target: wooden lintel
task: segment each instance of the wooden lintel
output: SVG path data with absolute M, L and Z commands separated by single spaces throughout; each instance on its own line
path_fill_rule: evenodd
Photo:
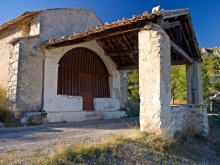
M 187 54 L 178 46 L 172 41 L 170 40 L 171 47 L 180 55 L 190 63 L 193 63 L 194 60 Z
M 140 68 L 137 66 L 139 65 L 133 65 L 129 66 L 122 66 L 117 68 L 117 70 L 132 70 Z
M 175 61 L 171 61 L 171 65 L 183 65 L 183 64 L 186 64 L 187 62 L 185 60 L 175 60 Z M 189 63 L 189 62 L 188 63 Z
M 105 55 L 108 56 L 117 56 L 124 55 L 137 54 L 138 53 L 138 49 L 136 50 L 137 49 L 133 50 L 124 51 L 112 52 L 105 52 Z
M 169 23 L 164 22 L 166 23 L 160 25 L 163 29 L 167 29 L 178 26 L 180 25 L 180 21 L 177 21 Z

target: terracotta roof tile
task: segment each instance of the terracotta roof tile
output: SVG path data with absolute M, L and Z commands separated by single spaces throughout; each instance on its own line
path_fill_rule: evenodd
M 0 32 L 1 32 L 13 25 L 26 19 L 30 17 L 39 13 L 39 11 L 36 11 L 32 12 L 25 12 L 16 18 L 5 23 L 0 26 Z
M 45 45 L 46 46 L 52 45 L 63 41 L 73 40 L 77 38 L 83 37 L 88 35 L 100 32 L 108 29 L 112 29 L 118 27 L 130 24 L 143 20 L 147 19 L 151 19 L 160 16 L 169 16 L 175 14 L 181 14 L 181 13 L 185 14 L 185 12 L 188 12 L 188 9 L 179 9 L 177 10 L 162 10 L 149 14 L 146 10 L 144 13 L 137 16 L 133 15 L 132 18 L 123 18 L 120 20 L 115 21 L 111 23 L 109 23 L 107 22 L 101 25 L 96 25 L 98 26 L 87 29 L 85 32 L 79 33 L 75 33 L 72 35 L 65 38 L 62 38 L 54 40 L 52 39 L 48 41 Z

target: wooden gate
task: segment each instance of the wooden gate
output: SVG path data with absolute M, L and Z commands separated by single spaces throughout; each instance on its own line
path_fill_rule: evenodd
M 58 69 L 58 78 L 57 95 L 83 96 L 83 110 L 93 110 L 93 98 L 105 98 L 110 97 L 109 84 L 109 74 L 107 69 L 104 63 L 100 57 L 94 52 L 88 49 L 79 47 L 80 48 L 75 48 L 65 53 L 58 63 L 59 64 Z

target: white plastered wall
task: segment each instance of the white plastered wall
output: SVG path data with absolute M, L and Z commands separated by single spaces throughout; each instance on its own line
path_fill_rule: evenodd
M 94 98 L 94 112 L 102 112 L 104 118 L 118 118 L 123 116 L 124 112 L 119 113 L 118 109 L 120 108 L 120 104 L 118 99 L 118 95 L 120 92 L 120 74 L 118 70 L 116 70 L 116 66 L 114 62 L 108 57 L 104 55 L 104 50 L 100 47 L 96 41 L 91 41 L 80 44 L 74 45 L 53 49 L 46 49 L 45 52 L 44 90 L 44 109 L 48 114 L 47 119 L 48 117 L 49 122 L 74 121 L 82 121 L 86 119 L 86 112 L 82 110 L 82 101 L 83 103 L 82 97 L 78 96 L 71 96 L 57 95 L 57 85 L 58 67 L 58 63 L 62 56 L 68 51 L 74 48 L 79 47 L 87 48 L 93 51 L 99 55 L 103 61 L 107 68 L 110 75 L 109 79 L 110 89 L 110 98 Z

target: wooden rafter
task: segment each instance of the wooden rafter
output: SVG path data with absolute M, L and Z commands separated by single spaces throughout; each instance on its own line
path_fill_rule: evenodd
M 197 53 L 200 57 L 200 60 L 196 60 L 198 61 L 202 61 L 202 60 L 199 49 L 196 37 L 195 33 L 193 29 L 194 29 L 192 24 L 191 19 L 189 15 L 186 15 L 186 16 L 188 20 L 188 24 L 191 30 L 191 32 L 195 38 L 193 38 L 193 43 L 195 47 Z
M 190 47 L 187 39 L 186 38 L 185 34 L 183 30 L 182 25 L 180 25 L 180 29 L 182 33 L 183 37 L 184 40 L 190 53 L 191 57 L 193 57 L 193 55 Z
M 184 15 L 186 15 L 190 13 L 188 11 L 184 11 L 184 12 L 173 14 L 163 16 L 163 19 L 165 19 L 177 17 Z
M 118 70 L 129 70 L 138 69 L 139 68 L 138 65 L 132 65 L 130 66 L 123 66 L 119 67 L 121 66 L 117 67 Z
M 173 48 L 175 52 L 176 52 L 186 60 L 186 62 L 191 63 L 193 63 L 194 60 L 187 54 L 178 46 L 172 41 L 170 40 L 171 47 Z
M 113 56 L 126 55 L 134 54 L 138 53 L 138 50 L 136 49 L 134 50 L 121 51 L 115 52 L 105 52 L 105 55 L 108 56 Z
M 136 31 L 140 30 L 146 23 L 147 22 L 143 22 L 141 23 L 128 25 L 126 26 L 120 26 L 116 28 L 112 29 L 108 29 L 107 33 L 105 30 L 97 33 L 95 33 L 88 35 L 82 36 L 84 37 L 77 38 L 73 40 L 71 39 L 55 43 L 52 45 L 47 45 L 46 47 L 50 48 L 54 48 L 63 46 L 67 46 L 71 45 L 78 44 L 89 41 L 94 40 L 96 40 L 108 37 L 114 36 L 125 33 L 129 32 Z
M 176 22 L 166 23 L 166 22 L 160 25 L 163 29 L 167 29 L 175 27 L 180 25 L 180 21 L 174 21 Z
M 180 25 L 178 26 L 177 26 L 175 30 L 176 32 L 176 42 L 177 46 L 182 47 L 182 36 L 181 29 Z

